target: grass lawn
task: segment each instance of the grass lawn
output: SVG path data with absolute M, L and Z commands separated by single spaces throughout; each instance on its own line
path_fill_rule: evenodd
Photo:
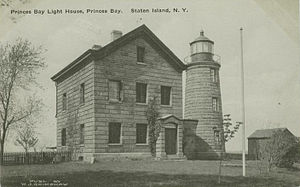
M 268 174 L 260 174 L 257 165 L 253 162 L 247 162 L 247 177 L 241 177 L 242 168 L 239 166 L 241 161 L 234 161 L 226 162 L 222 169 L 222 184 L 217 184 L 218 174 L 218 161 L 140 161 L 127 161 L 103 161 L 92 164 L 76 162 L 63 163 L 59 164 L 39 165 L 9 166 L 5 166 L 1 168 L 1 185 L 6 187 L 15 186 L 26 186 L 25 183 L 29 186 L 31 180 L 32 186 L 50 186 L 50 182 L 54 186 L 82 187 L 111 186 L 133 187 L 146 186 L 150 187 L 161 186 L 166 187 L 170 186 L 183 187 L 193 187 L 228 186 L 232 187 L 237 186 L 248 186 L 275 187 L 284 186 L 288 187 L 295 186 L 300 186 L 300 169 L 291 170 L 281 169 L 277 169 Z

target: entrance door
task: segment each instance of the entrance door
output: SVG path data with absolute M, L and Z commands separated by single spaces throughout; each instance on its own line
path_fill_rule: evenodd
M 167 155 L 174 154 L 178 153 L 177 152 L 176 148 L 177 142 L 177 132 L 176 128 L 165 128 L 165 151 Z

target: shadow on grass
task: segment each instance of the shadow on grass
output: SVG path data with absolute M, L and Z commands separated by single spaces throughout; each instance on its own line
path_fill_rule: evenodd
M 117 172 L 106 170 L 94 172 L 94 171 L 82 172 L 66 173 L 62 175 L 52 176 L 41 176 L 37 177 L 33 176 L 23 176 L 2 178 L 1 185 L 6 187 L 29 186 L 30 180 L 32 184 L 41 182 L 44 184 L 39 186 L 62 186 L 75 187 L 144 187 L 191 187 L 223 187 L 228 186 L 233 187 L 237 186 L 246 187 L 250 186 L 271 187 L 285 187 L 298 186 L 288 181 L 284 181 L 269 177 L 240 177 L 222 176 L 222 184 L 217 184 L 217 175 L 173 175 L 144 172 Z

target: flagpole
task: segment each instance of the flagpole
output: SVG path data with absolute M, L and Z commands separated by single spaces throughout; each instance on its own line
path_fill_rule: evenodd
M 245 159 L 245 108 L 244 91 L 244 71 L 243 54 L 243 29 L 241 26 L 240 30 L 241 44 L 241 82 L 242 86 L 241 90 L 242 98 L 242 153 L 243 171 L 243 176 L 246 176 Z

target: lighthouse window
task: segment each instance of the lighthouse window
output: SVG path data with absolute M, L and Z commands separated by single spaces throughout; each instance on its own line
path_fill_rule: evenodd
M 171 87 L 165 86 L 161 86 L 161 105 L 170 105 L 171 101 Z
M 196 44 L 192 44 L 191 49 L 191 53 L 193 54 L 197 53 L 197 48 L 196 50 L 197 45 Z
M 217 71 L 216 69 L 212 68 L 210 70 L 211 78 L 212 82 L 218 82 Z
M 216 112 L 219 110 L 218 102 L 218 98 L 213 97 L 212 100 L 212 110 Z
M 196 42 L 196 52 L 202 52 L 202 43 L 198 42 L 197 44 Z
M 221 142 L 220 131 L 218 130 L 214 130 L 214 134 L 215 142 L 219 144 Z
M 213 53 L 213 48 L 211 43 L 208 43 L 208 52 Z
M 202 43 L 203 51 L 204 52 L 209 52 L 208 47 L 208 42 L 204 42 Z

